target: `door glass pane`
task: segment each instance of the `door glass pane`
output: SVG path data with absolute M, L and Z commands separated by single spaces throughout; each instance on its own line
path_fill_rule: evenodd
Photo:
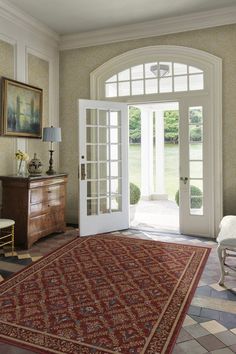
M 121 152 L 120 145 L 116 144 L 110 146 L 111 152 L 111 160 L 120 160 L 121 158 Z
M 98 164 L 96 163 L 87 163 L 87 179 L 96 179 L 98 178 L 97 173 Z
M 100 178 L 107 178 L 109 175 L 109 163 L 100 163 Z
M 118 85 L 118 95 L 121 96 L 129 96 L 130 94 L 130 83 L 129 81 L 127 82 L 120 82 Z
M 143 80 L 136 80 L 138 81 L 133 81 L 132 84 L 132 95 L 140 95 L 144 93 L 144 89 Z
M 110 114 L 110 125 L 113 126 L 120 126 L 121 124 L 121 120 L 120 111 L 111 111 Z
M 121 132 L 119 128 L 111 128 L 110 131 L 110 142 L 113 143 L 120 143 L 121 141 Z
M 112 179 L 111 182 L 111 194 L 121 194 L 121 180 L 119 179 Z
M 172 92 L 173 91 L 172 84 L 172 79 L 171 77 L 169 78 L 160 78 L 160 93 L 168 92 Z
M 118 79 L 119 81 L 123 81 L 130 80 L 130 71 L 131 70 L 127 69 L 123 71 L 118 74 Z
M 158 88 L 157 79 L 147 79 L 149 80 L 145 80 L 145 92 L 146 94 L 150 94 L 157 93 L 158 92 Z
M 97 110 L 95 109 L 86 109 L 86 125 L 97 125 Z
M 105 88 L 106 93 L 106 97 L 117 97 L 117 83 L 106 83 Z
M 137 65 L 139 66 L 135 66 L 131 68 L 131 76 L 132 80 L 135 79 L 139 79 L 143 78 L 144 74 L 143 76 L 143 65 Z
M 174 63 L 174 75 L 178 75 L 187 74 L 187 65 L 178 63 Z
M 190 160 L 202 160 L 203 156 L 203 145 L 200 143 L 192 143 L 194 144 L 189 144 L 189 148 Z
M 170 62 L 160 62 L 159 65 L 159 77 L 163 77 L 172 76 L 172 63 Z
M 117 75 L 115 75 L 113 76 L 107 80 L 105 81 L 108 82 L 113 82 L 117 81 Z
M 91 199 L 87 200 L 87 213 L 88 217 L 90 215 L 96 215 L 98 214 L 97 209 L 98 211 L 98 199 Z
M 88 181 L 87 184 L 87 197 L 96 197 L 97 195 L 97 180 L 96 182 L 92 182 Z
M 189 128 L 189 136 L 190 142 L 202 142 L 203 140 L 203 126 L 201 125 L 190 125 Z
M 198 74 L 200 75 L 190 75 L 189 78 L 189 89 L 192 90 L 202 90 L 204 87 L 203 74 Z
M 87 145 L 86 149 L 87 151 L 87 161 L 97 161 L 97 146 L 95 145 Z
M 203 180 L 197 180 L 191 179 L 190 182 L 190 214 L 193 215 L 203 215 Z
M 111 198 L 111 208 L 112 212 L 117 212 L 122 210 L 122 206 L 121 197 L 115 197 Z
M 195 67 L 189 66 L 189 73 L 201 73 L 202 71 L 202 70 Z
M 190 161 L 190 178 L 203 178 L 203 165 L 202 161 Z
M 100 181 L 100 196 L 105 196 L 109 195 L 109 180 L 105 180 L 107 181 Z
M 119 162 L 111 162 L 111 177 L 121 177 L 121 163 Z
M 107 126 L 108 124 L 108 112 L 104 110 L 99 110 L 99 125 L 103 126 Z
M 187 76 L 177 76 L 179 77 L 174 77 L 174 91 L 176 92 L 183 91 L 187 91 L 188 87 L 187 86 Z
M 105 144 L 108 143 L 109 139 L 109 133 L 108 135 L 109 130 L 106 128 L 99 128 L 99 143 Z
M 97 128 L 95 127 L 87 127 L 86 129 L 86 133 L 87 143 L 97 143 Z
M 99 148 L 99 157 L 100 161 L 104 161 L 109 160 L 109 145 L 100 145 Z
M 110 209 L 109 204 L 110 206 L 109 198 L 101 198 L 100 201 L 100 214 L 103 214 L 110 213 Z
M 189 110 L 189 123 L 192 124 L 202 124 L 203 122 L 203 110 L 201 106 L 197 106 L 199 107 L 190 107 Z
M 157 62 L 154 62 L 150 63 L 146 63 L 145 66 L 145 77 L 148 78 L 153 78 L 157 77 L 158 67 L 158 66 Z

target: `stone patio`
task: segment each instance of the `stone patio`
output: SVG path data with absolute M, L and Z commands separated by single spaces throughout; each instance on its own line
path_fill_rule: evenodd
M 134 219 L 130 222 L 130 228 L 142 230 L 149 230 L 153 231 L 156 230 L 164 232 L 170 232 L 179 233 L 179 209 L 177 205 L 174 201 L 168 200 L 141 200 L 137 205 Z

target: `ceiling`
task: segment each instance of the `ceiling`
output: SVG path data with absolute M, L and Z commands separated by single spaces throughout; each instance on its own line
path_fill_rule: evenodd
M 175 16 L 210 10 L 219 9 L 231 6 L 236 5 L 236 0 L 8 0 L 8 2 L 16 6 L 45 24 L 57 33 L 62 35 L 85 32 L 95 30 L 154 20 Z

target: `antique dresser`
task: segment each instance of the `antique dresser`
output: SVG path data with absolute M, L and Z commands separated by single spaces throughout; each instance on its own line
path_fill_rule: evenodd
M 55 175 L 44 175 L 35 177 L 11 176 L 0 176 L 0 181 L 2 181 L 2 206 L 1 217 L 15 220 L 15 245 L 25 248 L 29 248 L 36 241 L 42 237 L 55 232 L 65 232 L 65 204 L 66 192 L 67 174 L 57 174 Z

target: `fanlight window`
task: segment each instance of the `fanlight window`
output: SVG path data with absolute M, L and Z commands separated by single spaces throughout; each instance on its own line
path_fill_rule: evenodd
M 122 71 L 106 80 L 105 85 L 105 96 L 109 98 L 110 97 L 134 96 L 137 95 L 150 94 L 191 91 L 204 89 L 204 72 L 199 68 L 180 63 L 170 62 L 152 62 L 150 63 L 146 63 L 135 66 Z

